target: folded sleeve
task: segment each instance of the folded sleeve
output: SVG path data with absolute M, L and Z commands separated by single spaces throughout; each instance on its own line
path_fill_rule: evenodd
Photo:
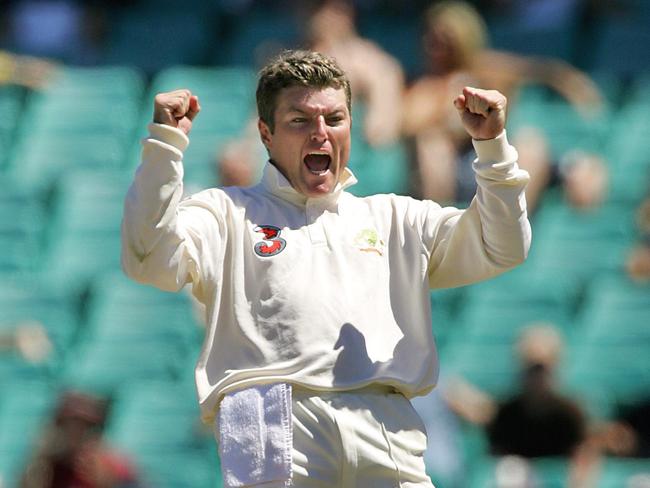
M 169 291 L 177 291 L 189 282 L 195 286 L 195 295 L 200 287 L 207 269 L 215 265 L 209 259 L 215 252 L 205 252 L 219 247 L 221 235 L 220 214 L 206 193 L 183 199 L 183 152 L 189 144 L 187 136 L 180 130 L 160 124 L 149 124 L 149 136 L 142 141 L 142 160 L 125 200 L 122 224 L 122 246 L 121 261 L 124 272 L 133 279 Z
M 473 141 L 477 156 L 473 164 L 478 186 L 476 195 L 467 209 L 443 208 L 429 221 L 429 232 L 431 245 L 428 274 L 431 288 L 440 288 L 462 286 L 495 276 L 523 262 L 527 255 L 531 241 L 531 230 L 527 215 L 524 191 L 530 176 L 517 165 L 517 151 L 508 143 L 505 131 L 493 140 Z

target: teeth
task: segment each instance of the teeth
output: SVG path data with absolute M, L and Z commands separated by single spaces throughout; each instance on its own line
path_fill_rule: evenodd
M 327 151 L 319 150 L 311 151 L 305 156 L 305 162 L 307 163 L 307 167 L 310 173 L 317 176 L 321 176 L 327 174 L 329 170 L 329 166 L 331 162 L 331 155 Z M 312 165 L 307 161 L 309 156 L 316 157 L 323 156 L 327 158 L 327 164 L 324 168 L 323 165 L 324 161 L 318 161 Z M 316 168 L 323 168 L 321 169 L 314 169 Z

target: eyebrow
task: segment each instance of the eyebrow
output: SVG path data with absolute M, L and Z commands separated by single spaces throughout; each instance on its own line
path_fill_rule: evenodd
M 291 106 L 288 108 L 288 112 L 294 112 L 306 115 L 308 115 L 312 112 L 306 111 L 302 109 L 295 106 Z M 345 107 L 343 106 L 337 106 L 330 112 L 326 113 L 327 116 L 332 115 L 340 113 L 338 112 L 345 113 Z

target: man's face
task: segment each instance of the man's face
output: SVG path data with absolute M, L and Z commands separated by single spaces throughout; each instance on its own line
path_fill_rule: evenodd
M 341 173 L 348 163 L 350 152 L 351 117 L 347 107 L 345 90 L 329 87 L 324 89 L 299 86 L 292 86 L 281 91 L 277 99 L 275 114 L 275 129 L 272 134 L 266 123 L 260 120 L 258 124 L 262 140 L 268 151 L 271 159 L 296 191 L 308 197 L 318 197 L 332 192 L 338 181 Z

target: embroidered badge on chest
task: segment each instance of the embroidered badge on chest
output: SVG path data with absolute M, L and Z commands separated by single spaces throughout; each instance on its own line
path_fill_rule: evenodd
M 257 226 L 253 231 L 264 234 L 263 241 L 256 243 L 254 247 L 254 250 L 256 254 L 262 257 L 269 257 L 277 255 L 285 249 L 286 245 L 286 241 L 280 237 L 281 229 L 277 227 L 268 225 L 261 226 Z
M 367 252 L 376 253 L 381 256 L 383 255 L 385 246 L 384 242 L 378 235 L 377 231 L 374 229 L 363 229 L 354 237 L 354 244 L 360 251 Z

